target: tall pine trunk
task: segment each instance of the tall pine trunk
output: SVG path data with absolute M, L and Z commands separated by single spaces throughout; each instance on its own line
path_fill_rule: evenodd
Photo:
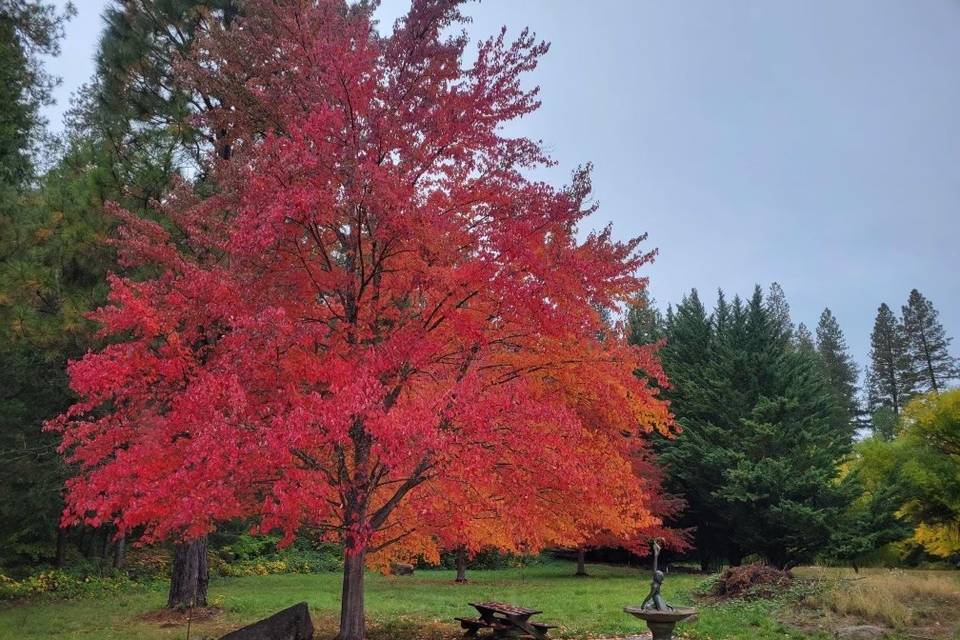
M 577 549 L 577 567 L 575 575 L 577 576 L 584 577 L 588 575 L 585 568 L 585 550 L 582 546 Z
M 207 538 L 205 536 L 189 542 L 175 545 L 168 604 L 168 608 L 176 608 L 181 609 L 193 607 L 207 607 L 207 589 L 209 578 L 207 551 Z
M 465 547 L 460 546 L 457 550 L 456 555 L 456 576 L 455 583 L 467 583 L 466 572 L 466 562 L 467 560 Z
M 360 552 L 345 550 L 341 605 L 340 628 L 335 640 L 364 640 L 365 629 L 364 620 L 364 573 L 365 551 Z

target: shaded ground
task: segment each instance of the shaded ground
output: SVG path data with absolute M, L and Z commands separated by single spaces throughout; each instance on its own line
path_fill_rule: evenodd
M 450 640 L 461 636 L 452 618 L 473 613 L 468 601 L 487 600 L 509 601 L 544 610 L 540 620 L 561 626 L 553 635 L 569 638 L 622 638 L 646 632 L 641 622 L 621 612 L 624 605 L 640 603 L 649 587 L 648 572 L 621 567 L 589 566 L 591 578 L 573 578 L 573 564 L 559 562 L 540 566 L 497 571 L 472 571 L 469 585 L 454 585 L 452 571 L 419 571 L 415 576 L 395 577 L 368 575 L 367 610 L 371 640 Z M 68 638 L 72 640 L 185 639 L 187 619 L 158 612 L 166 600 L 162 584 L 128 593 L 68 601 L 47 600 L 0 606 L 0 638 L 35 640 L 43 638 Z M 331 638 L 335 635 L 340 589 L 339 574 L 261 576 L 213 580 L 210 589 L 212 610 L 194 614 L 191 620 L 191 639 L 216 638 L 230 630 L 262 618 L 299 601 L 308 601 L 319 638 Z M 828 634 L 827 626 L 820 632 L 811 622 L 812 603 L 797 608 L 785 602 L 759 600 L 700 604 L 701 612 L 697 621 L 677 627 L 681 635 L 694 640 L 780 640 Z M 694 591 L 704 578 L 694 575 L 670 575 L 663 590 L 669 602 L 695 605 Z M 941 633 L 922 633 L 929 638 L 947 638 L 952 636 Z

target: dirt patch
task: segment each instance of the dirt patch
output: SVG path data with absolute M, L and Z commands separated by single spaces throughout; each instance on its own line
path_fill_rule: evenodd
M 222 617 L 224 611 L 217 607 L 200 607 L 186 610 L 164 609 L 146 612 L 136 616 L 136 620 L 156 624 L 162 628 L 183 626 L 189 622 L 194 624 L 215 621 Z

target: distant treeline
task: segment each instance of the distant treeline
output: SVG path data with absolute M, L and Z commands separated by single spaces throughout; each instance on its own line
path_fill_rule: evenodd
M 838 322 L 830 309 L 824 309 L 814 334 L 802 324 L 794 326 L 783 290 L 775 282 L 766 294 L 757 286 L 748 300 L 719 293 L 712 310 L 706 308 L 695 289 L 664 312 L 644 299 L 629 311 L 628 320 L 635 344 L 662 341 L 661 358 L 671 386 L 664 390 L 683 432 L 674 440 L 660 442 L 659 453 L 668 475 L 668 488 L 688 500 L 681 524 L 695 529 L 696 552 L 704 569 L 727 563 L 738 564 L 750 555 L 784 567 L 817 559 L 859 563 L 889 544 L 909 540 L 893 552 L 896 557 L 950 556 L 960 550 L 960 544 L 943 544 L 942 536 L 929 545 L 931 526 L 945 532 L 960 525 L 960 505 L 955 498 L 958 479 L 950 480 L 947 464 L 943 488 L 935 498 L 930 496 L 930 478 L 912 477 L 891 461 L 880 476 L 876 458 L 910 450 L 960 467 L 960 462 L 914 443 L 920 408 L 954 402 L 960 392 L 941 393 L 959 372 L 934 306 L 914 289 L 898 319 L 885 304 L 881 305 L 871 339 L 871 359 L 863 392 L 858 386 L 858 371 Z M 954 434 L 960 433 L 960 414 L 952 422 Z

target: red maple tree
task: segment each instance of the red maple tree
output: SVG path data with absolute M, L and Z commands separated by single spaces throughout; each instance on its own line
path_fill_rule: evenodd
M 481 43 L 468 65 L 457 0 L 416 0 L 388 37 L 376 34 L 369 5 L 333 0 L 250 1 L 228 36 L 211 30 L 183 69 L 198 83 L 215 83 L 225 103 L 206 115 L 232 153 L 211 152 L 213 194 L 199 197 L 185 186 L 161 206 L 161 223 L 122 213 L 121 256 L 132 275 L 111 277 L 110 304 L 93 314 L 110 345 L 70 365 L 70 380 L 80 400 L 49 427 L 63 431 L 63 449 L 81 473 L 68 484 L 65 523 L 114 523 L 120 533 L 137 527 L 144 541 L 201 537 L 226 519 L 257 516 L 261 531 L 282 530 L 287 542 L 303 530 L 341 541 L 346 551 L 339 639 L 363 638 L 363 567 L 380 550 L 430 545 L 418 524 L 438 521 L 447 498 L 493 504 L 532 545 L 572 537 L 568 503 L 545 519 L 544 496 L 578 496 L 603 509 L 623 490 L 643 492 L 630 467 L 633 436 L 672 428 L 666 404 L 634 371 L 640 369 L 664 380 L 652 348 L 628 346 L 620 329 L 606 326 L 602 310 L 616 310 L 646 286 L 636 271 L 653 256 L 638 250 L 642 238 L 616 242 L 607 228 L 580 238 L 577 227 L 591 212 L 588 171 L 580 170 L 562 190 L 526 177 L 532 169 L 550 162 L 537 142 L 504 134 L 502 125 L 537 109 L 537 91 L 520 83 L 548 48 L 526 31 L 510 42 L 504 32 Z

